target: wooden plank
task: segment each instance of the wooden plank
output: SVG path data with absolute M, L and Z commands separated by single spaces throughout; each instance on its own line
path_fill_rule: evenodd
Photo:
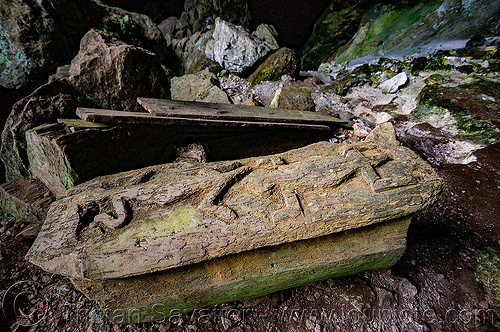
M 61 118 L 56 120 L 58 121 L 56 122 L 61 123 L 67 125 L 68 127 L 83 128 L 108 128 L 111 126 L 110 125 L 93 122 L 86 121 L 79 119 L 71 119 Z
M 293 110 L 253 106 L 215 103 L 208 103 L 185 101 L 179 101 L 139 97 L 137 100 L 147 111 L 154 115 L 161 116 L 184 118 L 243 121 L 258 122 L 268 122 L 308 124 L 328 125 L 338 127 L 346 122 L 321 113 Z
M 76 113 L 78 117 L 86 121 L 117 125 L 126 124 L 170 125 L 185 125 L 208 126 L 236 126 L 240 127 L 275 128 L 305 129 L 314 130 L 331 130 L 328 125 L 313 124 L 266 122 L 243 121 L 189 118 L 170 117 L 164 116 L 158 116 L 147 113 L 129 112 L 99 109 L 82 108 L 78 108 Z
M 104 280 L 71 280 L 74 285 L 90 299 L 96 301 L 108 318 L 118 324 L 151 321 L 197 309 L 210 307 L 214 304 L 240 300 L 263 295 L 311 282 L 358 273 L 364 271 L 390 267 L 403 255 L 406 245 L 406 234 L 411 218 L 404 218 L 369 227 L 362 228 L 313 239 L 294 242 L 275 247 L 266 247 L 234 255 L 221 257 L 208 261 L 155 273 L 128 278 Z
M 53 197 L 52 195 L 44 184 L 35 179 L 28 180 L 21 178 L 19 179 L 13 180 L 0 185 L 0 205 L 4 211 L 15 217 L 16 219 L 31 222 L 43 222 L 44 220 L 50 205 L 53 201 Z
M 106 128 L 80 128 L 73 132 L 67 125 L 60 123 L 39 126 L 27 131 L 26 135 L 30 168 L 34 175 L 42 181 L 53 193 L 58 194 L 78 184 L 98 176 L 120 172 L 173 161 L 177 158 L 177 149 L 193 143 L 203 144 L 207 151 L 207 157 L 210 161 L 237 159 L 281 152 L 300 147 L 322 140 L 327 140 L 332 134 L 328 131 L 318 131 L 275 128 L 271 130 L 259 129 L 242 130 L 238 127 L 174 126 L 129 125 Z

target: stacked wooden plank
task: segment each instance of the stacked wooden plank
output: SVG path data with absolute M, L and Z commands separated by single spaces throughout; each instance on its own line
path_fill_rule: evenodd
M 115 173 L 173 161 L 177 158 L 177 148 L 193 143 L 201 143 L 205 149 L 209 160 L 228 160 L 282 152 L 318 141 L 330 138 L 332 131 L 342 125 L 342 121 L 332 117 L 311 112 L 304 112 L 245 106 L 176 101 L 139 98 L 139 102 L 151 113 L 143 113 L 81 108 L 76 111 L 81 120 L 61 119 L 59 124 L 42 125 L 27 132 L 28 156 L 32 172 L 54 193 L 58 195 L 77 184 L 87 181 L 97 176 Z

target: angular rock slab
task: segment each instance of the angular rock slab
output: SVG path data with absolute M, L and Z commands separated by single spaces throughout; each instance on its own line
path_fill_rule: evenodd
M 411 216 L 385 223 L 308 240 L 304 240 L 273 247 L 268 247 L 219 258 L 201 263 L 136 277 L 98 281 L 71 280 L 74 285 L 92 300 L 96 300 L 105 314 L 116 323 L 133 323 L 156 320 L 216 304 L 260 296 L 281 290 L 324 279 L 348 275 L 370 270 L 390 267 L 403 255 L 406 245 L 406 235 Z
M 265 247 L 324 236 L 408 216 L 426 208 L 436 200 L 443 186 L 442 181 L 431 167 L 410 150 L 396 144 L 392 126 L 386 130 L 373 130 L 380 135 L 366 138 L 370 141 L 351 145 L 320 142 L 276 155 L 231 161 L 207 163 L 173 163 L 97 178 L 65 192 L 65 197 L 53 203 L 40 234 L 25 258 L 48 271 L 68 276 L 75 279 L 112 279 L 144 274 L 201 262 L 219 257 Z

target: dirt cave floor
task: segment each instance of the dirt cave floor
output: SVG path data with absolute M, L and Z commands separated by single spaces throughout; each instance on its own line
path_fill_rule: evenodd
M 400 261 L 391 269 L 363 273 L 348 277 L 327 280 L 254 299 L 230 303 L 185 314 L 175 315 L 160 322 L 120 325 L 109 322 L 95 303 L 88 300 L 65 278 L 47 273 L 25 261 L 24 257 L 36 234 L 31 225 L 23 224 L 7 216 L 3 216 L 0 249 L 0 285 L 3 310 L 0 314 L 0 330 L 32 331 L 284 331 L 494 331 L 500 328 L 500 302 L 495 300 L 499 291 L 498 252 L 499 234 L 496 226 L 499 209 L 497 196 L 499 185 L 498 169 L 499 143 L 476 152 L 477 161 L 466 165 L 447 165 L 437 169 L 447 184 L 441 200 L 426 212 L 416 216 L 410 227 L 406 252 Z

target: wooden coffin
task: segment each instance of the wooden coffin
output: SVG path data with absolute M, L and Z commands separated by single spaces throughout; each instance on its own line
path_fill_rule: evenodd
M 280 154 L 229 161 L 205 163 L 171 163 L 98 178 L 79 185 L 65 192 L 59 200 L 52 204 L 40 233 L 26 257 L 31 262 L 50 272 L 68 276 L 89 298 L 97 300 L 107 311 L 138 309 L 141 322 L 171 315 L 172 309 L 189 310 L 227 301 L 256 296 L 320 279 L 390 266 L 396 262 L 404 250 L 406 233 L 411 216 L 436 201 L 444 184 L 432 167 L 410 150 L 397 144 L 391 124 L 374 129 L 365 142 L 354 144 L 316 143 Z M 123 319 L 108 312 L 114 321 Z

